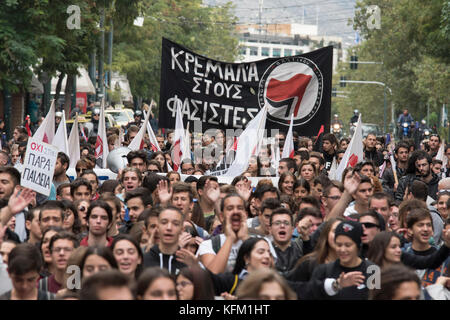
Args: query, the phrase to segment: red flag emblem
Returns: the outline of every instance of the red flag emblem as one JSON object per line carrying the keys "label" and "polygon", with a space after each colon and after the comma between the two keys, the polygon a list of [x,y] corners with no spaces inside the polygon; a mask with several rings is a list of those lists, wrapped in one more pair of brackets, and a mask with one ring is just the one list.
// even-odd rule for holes
{"label": "red flag emblem", "polygon": [[355,166],[358,162],[358,156],[353,153],[352,153],[350,157],[349,158],[347,166],[348,168],[348,166],[355,167]]}

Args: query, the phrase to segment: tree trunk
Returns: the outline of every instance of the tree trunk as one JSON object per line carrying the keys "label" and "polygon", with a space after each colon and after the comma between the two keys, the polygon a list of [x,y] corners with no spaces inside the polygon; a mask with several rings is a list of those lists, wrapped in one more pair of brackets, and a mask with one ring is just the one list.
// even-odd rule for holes
{"label": "tree trunk", "polygon": [[[55,90],[55,95],[54,97],[55,101],[55,105],[56,109],[58,107],[57,103],[59,99],[62,83],[63,80],[65,75],[64,73],[61,73],[58,78],[58,81]],[[67,84],[66,85],[67,87]]]}
{"label": "tree trunk", "polygon": [[64,106],[65,114],[68,115],[71,109],[72,97],[72,93],[73,89],[74,81],[76,75],[69,74],[67,78],[65,90],[65,101]]}

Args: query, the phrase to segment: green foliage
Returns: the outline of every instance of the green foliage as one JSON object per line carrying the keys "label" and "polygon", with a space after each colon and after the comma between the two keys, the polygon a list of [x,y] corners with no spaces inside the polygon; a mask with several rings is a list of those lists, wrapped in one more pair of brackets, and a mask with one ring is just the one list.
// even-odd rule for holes
{"label": "green foliage", "polygon": [[145,0],[143,4],[145,21],[143,27],[132,26],[121,30],[115,29],[113,69],[127,75],[134,96],[150,99],[159,100],[159,95],[161,48],[162,37],[165,37],[186,47],[200,54],[219,60],[233,62],[238,53],[238,39],[234,32],[234,26],[236,19],[231,13],[231,4],[220,7],[204,7],[201,0],[174,0],[170,1],[160,0]]}
{"label": "green foliage", "polygon": [[[387,95],[388,107],[393,105],[396,111],[395,118],[405,106],[409,109],[415,119],[426,118],[426,104],[430,104],[430,112],[434,111],[438,114],[443,103],[449,104],[449,87],[450,17],[450,5],[448,1],[440,0],[423,1],[419,0],[363,0],[357,2],[355,16],[353,23],[355,29],[360,30],[364,42],[356,48],[359,61],[381,61],[383,65],[359,65],[357,70],[349,70],[349,66],[342,66],[338,68],[339,73],[335,78],[345,75],[353,80],[368,80],[384,82],[392,89],[393,96]],[[351,109],[360,109],[363,115],[363,121],[377,123],[381,125],[383,121],[383,88],[369,85],[357,84],[349,84],[346,89],[348,93],[349,99],[334,99],[340,112],[344,110],[351,114]],[[371,5],[378,5],[381,10],[381,29],[369,29],[367,25],[368,16],[365,8]],[[386,117],[390,122],[390,108]],[[348,56],[353,55],[350,50]]]}

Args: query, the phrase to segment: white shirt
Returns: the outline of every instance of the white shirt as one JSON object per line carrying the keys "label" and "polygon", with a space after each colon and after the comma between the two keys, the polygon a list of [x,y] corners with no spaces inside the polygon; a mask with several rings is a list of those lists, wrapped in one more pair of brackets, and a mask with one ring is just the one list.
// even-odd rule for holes
{"label": "white shirt", "polygon": [[348,206],[344,212],[344,216],[346,217],[349,216],[353,214],[357,214],[358,212],[356,211],[354,202],[352,203]]}
{"label": "white shirt", "polygon": [[[234,268],[237,256],[239,249],[242,244],[242,240],[238,240],[237,242],[233,243],[228,259],[226,269],[226,271],[232,272]],[[211,254],[216,255],[215,251],[213,249],[212,244],[212,240],[206,240],[201,243],[198,249],[196,256],[200,257],[205,254]],[[223,246],[226,240],[226,236],[224,234],[220,234],[220,239],[221,247]]]}

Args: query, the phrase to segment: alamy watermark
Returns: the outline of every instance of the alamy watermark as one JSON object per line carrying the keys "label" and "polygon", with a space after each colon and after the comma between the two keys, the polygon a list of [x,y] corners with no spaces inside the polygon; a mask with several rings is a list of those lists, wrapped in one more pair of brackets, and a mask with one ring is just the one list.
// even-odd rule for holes
{"label": "alamy watermark", "polygon": [[66,11],[70,16],[68,17],[66,21],[66,25],[69,30],[80,29],[81,27],[81,14],[80,7],[77,5],[71,5],[69,6],[68,6]]}
{"label": "alamy watermark", "polygon": [[367,7],[367,11],[368,17],[366,21],[367,25],[367,28],[370,30],[377,29],[381,29],[381,9],[376,5],[371,5]]}

